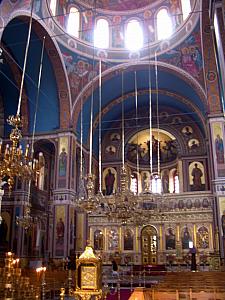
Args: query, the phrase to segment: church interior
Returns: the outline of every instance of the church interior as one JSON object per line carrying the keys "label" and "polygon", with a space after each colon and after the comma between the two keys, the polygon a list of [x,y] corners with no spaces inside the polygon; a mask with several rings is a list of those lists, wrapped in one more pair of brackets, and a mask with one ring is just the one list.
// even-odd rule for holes
{"label": "church interior", "polygon": [[225,299],[225,74],[225,0],[0,0],[0,275],[0,299],[83,299],[134,300]]}

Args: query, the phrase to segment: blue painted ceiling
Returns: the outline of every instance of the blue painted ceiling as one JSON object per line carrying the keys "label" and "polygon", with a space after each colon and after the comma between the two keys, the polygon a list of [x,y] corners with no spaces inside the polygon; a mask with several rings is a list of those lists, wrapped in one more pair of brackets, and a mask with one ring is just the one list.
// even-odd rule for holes
{"label": "blue painted ceiling", "polygon": [[[53,68],[46,51],[44,52],[42,77],[38,102],[37,114],[36,131],[38,133],[49,131],[59,128],[59,107],[56,82]],[[35,112],[37,93],[37,87],[39,70],[42,44],[42,42],[32,29],[28,55],[25,80],[24,84],[29,103],[29,129],[31,134],[33,128],[34,116]],[[22,74],[22,71],[24,60],[25,49],[28,32],[28,18],[26,22],[17,18],[11,21],[7,26],[4,31],[2,39],[2,43],[6,46],[20,68]],[[11,74],[8,81],[2,73],[0,79],[2,84],[1,91],[4,97],[3,99],[6,119],[9,114],[15,114],[16,112],[18,100],[18,90],[13,85],[11,81],[14,81]],[[7,72],[4,74],[9,74],[9,69],[6,65],[2,71]],[[10,128],[6,126],[5,134],[8,135]]]}
{"label": "blue painted ceiling", "polygon": [[[158,69],[158,74],[157,78],[158,86],[157,90],[156,77],[154,68],[152,68],[149,76],[147,69],[139,70],[136,71],[137,83],[137,90],[140,91],[149,89],[149,78],[151,78],[151,89],[155,91],[158,90],[158,104],[165,112],[169,107],[178,111],[181,118],[188,113],[193,122],[197,123],[202,130],[204,126],[200,122],[199,116],[197,115],[196,111],[192,110],[189,103],[193,104],[201,111],[203,118],[207,112],[205,105],[199,97],[196,91],[184,80],[183,80],[175,74],[164,69]],[[102,87],[102,110],[114,100],[130,92],[135,92],[135,71],[129,71],[124,73],[124,87],[122,92],[122,76],[121,74],[114,77],[105,82]],[[121,103],[116,103],[110,110],[110,111],[103,115],[102,122],[103,136],[109,129],[110,131],[117,120],[121,120]],[[83,131],[84,143],[88,143],[90,118],[91,95],[84,104],[83,109],[84,112],[83,117]],[[131,96],[126,99],[124,104],[125,116],[132,111],[135,115],[135,96]],[[138,97],[138,108],[145,107],[147,112],[149,109],[149,94],[145,94]],[[97,116],[99,111],[99,89],[94,90],[94,105],[93,109],[94,115],[94,120]],[[186,103],[181,101],[176,97],[166,92],[169,92],[187,99]],[[157,91],[152,94],[152,104],[156,106],[156,97]],[[80,135],[80,117],[77,124],[78,139]],[[94,133],[94,140],[98,141],[98,129],[96,129]],[[137,116],[141,118],[141,113]]]}

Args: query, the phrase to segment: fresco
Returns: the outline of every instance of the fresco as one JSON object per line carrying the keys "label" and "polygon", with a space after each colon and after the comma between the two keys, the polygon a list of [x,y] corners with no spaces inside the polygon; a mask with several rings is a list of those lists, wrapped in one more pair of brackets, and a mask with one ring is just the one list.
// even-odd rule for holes
{"label": "fresco", "polygon": [[[62,53],[62,54],[67,72],[71,90],[72,97],[73,101],[82,90],[85,85],[98,75],[99,69],[99,62],[95,62],[93,67],[92,61],[83,57],[79,56],[73,55],[67,51],[63,52]],[[108,68],[106,64],[102,62],[102,72],[103,72]]]}
{"label": "fresco", "polygon": [[149,0],[140,0],[136,1],[126,0],[120,1],[122,0],[96,0],[98,1],[90,0],[85,0],[83,2],[93,7],[94,6],[96,6],[96,8],[99,8],[107,10],[120,11],[133,10],[141,8],[146,6],[150,4]]}
{"label": "fresco", "polygon": [[189,183],[192,191],[198,191],[205,190],[205,173],[203,164],[200,162],[192,162],[189,166]]}
{"label": "fresco", "polygon": [[[160,130],[159,135],[159,141],[158,138],[158,134],[157,130],[152,129],[152,161],[153,165],[157,164],[159,155],[161,163],[166,163],[175,160],[177,156],[177,143],[174,137],[173,137],[168,133],[164,131]],[[128,160],[134,163],[137,161],[137,155],[140,164],[145,165],[149,164],[150,151],[151,151],[149,135],[149,130],[145,130],[136,134],[131,138],[126,146],[126,156]],[[137,154],[138,151],[138,156]]]}
{"label": "fresco", "polygon": [[176,48],[168,51],[160,57],[160,60],[165,62],[176,66],[179,67],[185,71],[190,75],[190,74],[195,78],[204,83],[203,72],[202,47],[200,33],[196,30],[199,30],[198,26],[185,41],[180,45]]}
{"label": "fresco", "polygon": [[103,194],[108,195],[110,195],[114,193],[117,185],[117,173],[115,169],[113,168],[108,168],[103,171],[103,179],[104,177],[103,184]]}
{"label": "fresco", "polygon": [[55,211],[55,255],[58,256],[63,256],[64,252],[64,246],[65,228],[65,207],[63,206],[56,206]]}
{"label": "fresco", "polygon": [[222,122],[213,122],[212,127],[213,148],[214,154],[214,159],[218,178],[219,177],[224,177],[225,175],[225,160],[224,141],[223,130],[223,126]]}

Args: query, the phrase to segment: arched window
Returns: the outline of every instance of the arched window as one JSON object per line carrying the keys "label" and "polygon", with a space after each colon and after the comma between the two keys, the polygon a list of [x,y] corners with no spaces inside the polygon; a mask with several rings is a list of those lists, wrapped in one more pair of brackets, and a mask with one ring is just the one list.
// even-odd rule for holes
{"label": "arched window", "polygon": [[80,19],[80,14],[77,8],[75,7],[71,7],[70,10],[68,20],[67,28],[67,32],[71,35],[75,37],[79,37],[79,33]]}
{"label": "arched window", "polygon": [[131,175],[130,188],[131,192],[132,192],[136,195],[138,191],[138,183],[137,174],[133,174]]}
{"label": "arched window", "polygon": [[179,178],[176,170],[175,172],[174,170],[173,177],[174,191],[172,192],[176,193],[179,193]]}
{"label": "arched window", "polygon": [[167,9],[164,9],[164,8],[160,10],[157,15],[157,30],[158,40],[166,39],[170,37],[172,34],[172,22],[168,14],[168,13]]}
{"label": "arched window", "polygon": [[139,21],[135,19],[131,20],[127,23],[127,25],[125,38],[125,42],[126,48],[132,51],[136,51],[143,47],[143,32]]}
{"label": "arched window", "polygon": [[56,4],[57,0],[51,0],[50,3],[50,9],[52,13],[53,16],[55,16],[56,12]]}
{"label": "arched window", "polygon": [[40,152],[39,155],[39,162],[40,166],[38,179],[37,186],[39,190],[44,190],[44,186],[45,174],[45,159],[42,152]]}
{"label": "arched window", "polygon": [[188,17],[191,12],[191,5],[190,0],[181,0],[181,5],[182,9],[183,19],[184,20]]}
{"label": "arched window", "polygon": [[103,19],[98,19],[96,25],[94,32],[94,45],[99,48],[104,48],[104,49],[109,47],[109,24],[107,20]]}
{"label": "arched window", "polygon": [[162,191],[162,183],[161,178],[157,175],[153,177],[152,182],[152,193],[161,193]]}

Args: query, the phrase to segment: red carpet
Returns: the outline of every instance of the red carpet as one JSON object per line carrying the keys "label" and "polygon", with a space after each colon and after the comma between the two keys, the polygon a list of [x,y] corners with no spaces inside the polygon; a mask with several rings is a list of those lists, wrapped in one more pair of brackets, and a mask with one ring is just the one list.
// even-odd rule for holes
{"label": "red carpet", "polygon": [[[127,289],[128,290],[120,290],[120,299],[123,300],[128,300],[131,294],[131,291]],[[110,294],[107,295],[107,300],[118,300],[118,294],[116,293],[112,295]]]}

